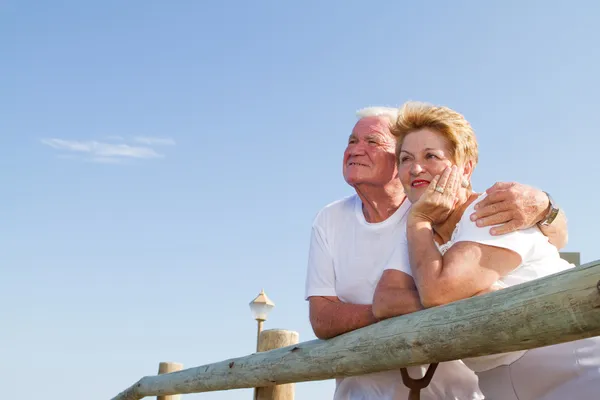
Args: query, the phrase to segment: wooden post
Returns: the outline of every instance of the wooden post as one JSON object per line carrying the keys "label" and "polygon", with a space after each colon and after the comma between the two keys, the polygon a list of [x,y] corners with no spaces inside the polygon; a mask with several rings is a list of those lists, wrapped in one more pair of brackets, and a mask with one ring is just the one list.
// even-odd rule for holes
{"label": "wooden post", "polygon": [[[299,340],[299,334],[293,331],[276,329],[261,331],[259,338],[258,352],[262,352],[298,344]],[[260,387],[256,389],[256,400],[294,400],[295,390],[295,383],[288,383],[290,384],[274,385],[275,386]]]}
{"label": "wooden post", "polygon": [[[159,366],[158,375],[179,371],[183,369],[183,364],[172,362],[160,362]],[[166,395],[164,396],[157,396],[157,400],[180,400],[180,395]]]}

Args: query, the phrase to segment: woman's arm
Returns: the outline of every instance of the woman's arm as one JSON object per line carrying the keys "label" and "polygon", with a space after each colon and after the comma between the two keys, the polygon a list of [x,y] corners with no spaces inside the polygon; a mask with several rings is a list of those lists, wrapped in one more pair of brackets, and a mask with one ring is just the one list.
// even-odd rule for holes
{"label": "woman's arm", "polygon": [[421,303],[413,278],[409,275],[398,270],[389,269],[384,271],[380,279],[376,288],[373,300],[373,313],[377,319],[385,319],[418,311],[424,308]]}
{"label": "woman's arm", "polygon": [[407,228],[407,234],[409,246],[409,257],[413,276],[420,296],[421,302],[425,308],[433,307],[476,295],[490,288],[494,282],[514,269],[521,263],[521,256],[515,252],[507,249],[466,241],[456,243],[442,256],[437,248],[433,238],[433,229],[430,221],[417,218],[410,218]]}

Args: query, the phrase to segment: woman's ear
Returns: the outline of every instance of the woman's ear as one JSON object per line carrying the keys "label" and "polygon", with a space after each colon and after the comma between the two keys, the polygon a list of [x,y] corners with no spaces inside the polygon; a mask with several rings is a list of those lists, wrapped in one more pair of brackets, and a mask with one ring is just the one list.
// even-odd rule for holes
{"label": "woman's ear", "polygon": [[470,160],[464,165],[463,170],[463,176],[461,182],[461,186],[465,188],[469,187],[470,185],[471,178],[473,171],[473,164],[472,160]]}

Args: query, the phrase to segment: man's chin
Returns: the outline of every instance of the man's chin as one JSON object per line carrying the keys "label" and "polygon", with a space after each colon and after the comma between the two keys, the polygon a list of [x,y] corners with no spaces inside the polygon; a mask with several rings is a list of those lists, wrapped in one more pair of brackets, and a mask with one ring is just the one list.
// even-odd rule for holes
{"label": "man's chin", "polygon": [[366,182],[364,182],[364,178],[353,176],[344,176],[344,178],[347,184],[354,187],[354,186],[359,185]]}

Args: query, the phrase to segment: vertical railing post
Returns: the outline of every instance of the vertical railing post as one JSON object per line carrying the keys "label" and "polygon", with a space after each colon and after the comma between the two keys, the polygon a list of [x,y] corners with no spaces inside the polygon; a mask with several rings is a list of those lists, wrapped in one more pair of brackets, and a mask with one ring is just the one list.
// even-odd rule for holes
{"label": "vertical railing post", "polygon": [[[270,330],[265,330],[260,333],[258,348],[259,351],[266,351],[284,347],[296,344],[299,342],[299,334],[293,331],[277,329]],[[294,400],[295,383],[290,383],[288,384],[284,384],[258,388],[256,390],[256,400]]]}
{"label": "vertical railing post", "polygon": [[[183,368],[183,364],[172,362],[160,362],[159,367],[158,374],[165,374],[182,370]],[[157,396],[156,399],[159,400],[180,400],[180,395],[168,395],[164,396]]]}

